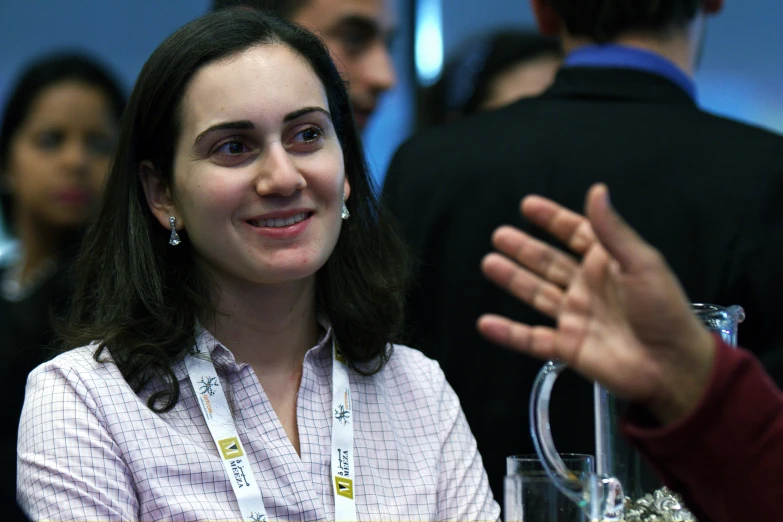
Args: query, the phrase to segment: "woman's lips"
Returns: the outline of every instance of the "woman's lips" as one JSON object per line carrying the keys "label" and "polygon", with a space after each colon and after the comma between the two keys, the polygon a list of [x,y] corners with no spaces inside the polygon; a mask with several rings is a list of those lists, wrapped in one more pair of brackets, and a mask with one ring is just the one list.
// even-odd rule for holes
{"label": "woman's lips", "polygon": [[57,201],[69,205],[87,205],[93,199],[88,191],[77,189],[68,189],[66,190],[62,190],[55,193],[54,198]]}

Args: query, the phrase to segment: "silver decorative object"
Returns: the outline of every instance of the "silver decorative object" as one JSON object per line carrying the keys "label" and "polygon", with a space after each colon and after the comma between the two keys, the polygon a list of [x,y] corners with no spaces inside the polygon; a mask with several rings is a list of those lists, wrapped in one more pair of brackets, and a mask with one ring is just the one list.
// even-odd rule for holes
{"label": "silver decorative object", "polygon": [[648,494],[636,501],[626,497],[625,514],[625,522],[696,522],[696,519],[692,513],[686,509],[679,495],[664,487],[655,491],[653,494]]}
{"label": "silver decorative object", "polygon": [[171,234],[169,240],[169,244],[173,246],[177,246],[182,242],[177,232],[176,227],[176,218],[172,216],[169,219],[171,227]]}

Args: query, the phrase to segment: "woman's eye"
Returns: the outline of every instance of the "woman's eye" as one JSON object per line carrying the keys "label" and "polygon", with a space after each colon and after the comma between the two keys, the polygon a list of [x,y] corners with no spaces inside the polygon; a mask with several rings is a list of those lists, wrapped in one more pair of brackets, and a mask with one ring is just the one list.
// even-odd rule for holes
{"label": "woman's eye", "polygon": [[299,132],[296,136],[294,141],[297,141],[305,143],[312,143],[317,141],[323,137],[323,133],[319,128],[315,127],[309,127]]}
{"label": "woman's eye", "polygon": [[215,151],[217,154],[230,155],[236,155],[244,153],[250,150],[243,142],[236,140],[230,140],[220,145]]}
{"label": "woman's eye", "polygon": [[36,143],[39,148],[45,150],[51,150],[55,149],[61,145],[64,139],[64,136],[62,132],[54,131],[45,131],[37,135],[36,139]]}

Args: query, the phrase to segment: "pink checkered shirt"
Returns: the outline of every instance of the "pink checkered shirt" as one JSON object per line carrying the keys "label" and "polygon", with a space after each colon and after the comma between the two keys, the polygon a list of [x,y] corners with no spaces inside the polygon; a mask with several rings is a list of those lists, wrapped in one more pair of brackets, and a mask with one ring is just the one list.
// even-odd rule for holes
{"label": "pink checkered shirt", "polygon": [[[241,520],[241,514],[220,457],[198,405],[183,361],[174,368],[181,387],[181,399],[172,411],[156,415],[145,405],[152,389],[136,395],[113,363],[97,363],[92,356],[94,346],[70,351],[37,368],[29,377],[19,435],[18,495],[23,508],[34,519],[77,520]],[[498,520],[500,508],[492,498],[480,455],[456,396],[437,363],[409,347],[395,346],[393,357],[382,371],[369,378],[350,371],[354,422],[357,520]],[[237,363],[230,351],[205,332],[215,366],[234,409],[237,428],[259,483],[270,520],[333,520],[335,515],[330,464],[332,417],[330,329],[316,346],[307,352],[297,404],[301,457],[294,451],[251,366]]]}

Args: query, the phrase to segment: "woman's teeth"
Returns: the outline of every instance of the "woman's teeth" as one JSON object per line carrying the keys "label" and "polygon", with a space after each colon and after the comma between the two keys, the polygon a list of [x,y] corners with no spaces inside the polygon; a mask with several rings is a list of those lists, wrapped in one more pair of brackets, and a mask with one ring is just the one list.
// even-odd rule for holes
{"label": "woman's teeth", "polygon": [[273,218],[261,220],[252,220],[248,222],[254,226],[261,227],[276,228],[293,225],[307,218],[308,214],[306,213],[302,213],[284,218]]}

